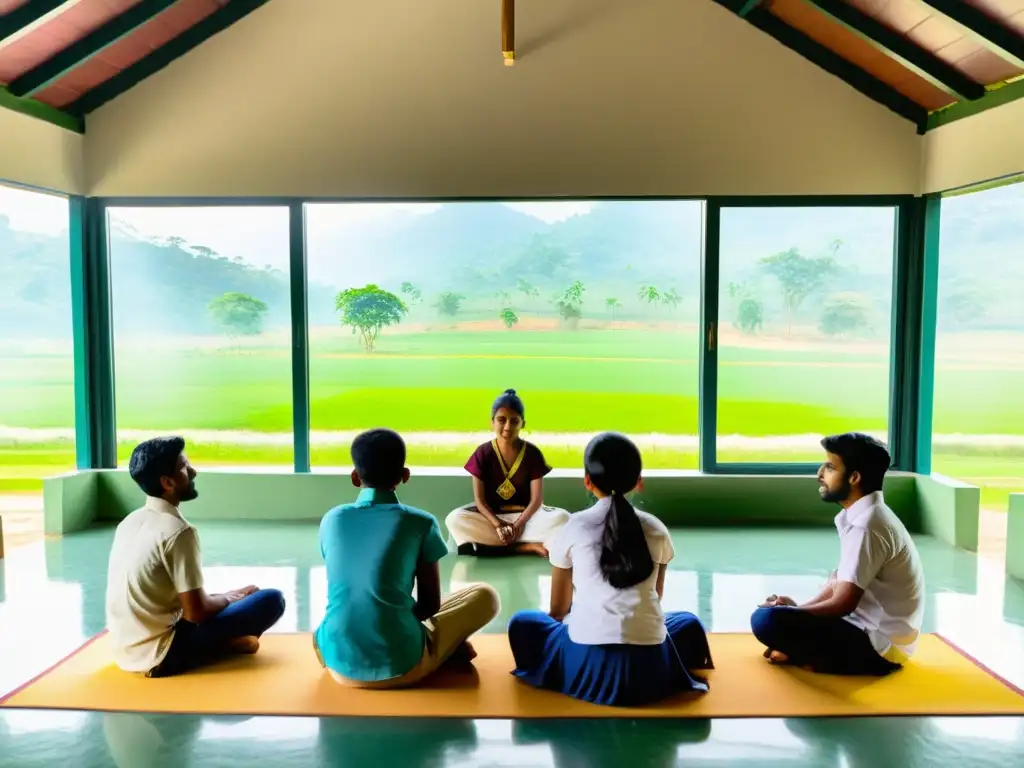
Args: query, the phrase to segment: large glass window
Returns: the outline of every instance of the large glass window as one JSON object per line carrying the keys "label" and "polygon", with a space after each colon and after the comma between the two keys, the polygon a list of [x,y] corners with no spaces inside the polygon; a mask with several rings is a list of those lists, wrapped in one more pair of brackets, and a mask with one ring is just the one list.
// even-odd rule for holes
{"label": "large glass window", "polygon": [[579,468],[585,444],[596,431],[612,428],[633,435],[643,448],[648,467],[696,468],[700,269],[702,203],[683,201],[579,202],[530,203],[376,204],[310,204],[306,208],[310,341],[310,379],[312,463],[320,467],[349,464],[348,445],[356,430],[387,425],[404,433],[413,465],[462,466],[476,445],[489,435],[490,403],[506,388],[516,388],[526,402],[528,435],[556,468]]}
{"label": "large glass window", "polygon": [[[9,513],[38,508],[43,478],[75,468],[74,375],[69,253],[69,211],[67,198],[0,185],[0,510]],[[7,518],[8,537],[15,528],[13,519]]]}
{"label": "large glass window", "polygon": [[887,439],[889,399],[890,336],[896,215],[894,208],[771,208],[723,208],[721,215],[718,355],[717,454],[718,462],[817,462],[821,456],[819,442],[821,435],[857,429]]}
{"label": "large glass window", "polygon": [[1006,511],[1008,493],[1024,491],[1024,406],[1020,405],[1024,384],[1024,250],[1024,183],[945,199],[942,203],[941,221],[932,456],[933,470],[982,487],[982,506]]}
{"label": "large glass window", "polygon": [[293,462],[289,260],[289,213],[286,207],[211,207],[203,208],[116,208],[108,210],[118,450],[121,463],[141,439],[171,433],[186,437],[190,458],[198,464],[238,467],[277,465],[291,467]]}

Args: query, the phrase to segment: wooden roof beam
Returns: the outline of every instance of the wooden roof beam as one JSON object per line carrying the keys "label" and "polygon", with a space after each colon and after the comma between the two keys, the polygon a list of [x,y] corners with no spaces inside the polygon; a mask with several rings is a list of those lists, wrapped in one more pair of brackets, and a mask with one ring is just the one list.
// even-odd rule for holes
{"label": "wooden roof beam", "polygon": [[4,15],[0,15],[0,49],[27,34],[81,1],[82,0],[29,0],[28,2]]}
{"label": "wooden roof beam", "polygon": [[[756,7],[748,10],[745,20],[806,59],[847,83],[851,87],[915,124],[919,133],[924,133],[927,126],[928,110],[894,88],[797,29],[792,27],[761,7]],[[746,4],[746,0],[713,0],[719,4],[738,14]]]}
{"label": "wooden roof beam", "polygon": [[173,5],[178,0],[142,0],[140,2],[26,72],[9,83],[9,89],[12,94],[19,97],[32,96],[136,30]]}
{"label": "wooden roof beam", "polygon": [[984,45],[1002,58],[1020,68],[1024,69],[1024,37],[977,8],[961,0],[922,0],[924,3],[956,23]]}
{"label": "wooden roof beam", "polygon": [[930,52],[920,47],[904,36],[843,0],[805,0],[837,23],[843,26],[878,50],[942,90],[958,99],[972,101],[980,99],[987,93],[984,85],[975,81]]}

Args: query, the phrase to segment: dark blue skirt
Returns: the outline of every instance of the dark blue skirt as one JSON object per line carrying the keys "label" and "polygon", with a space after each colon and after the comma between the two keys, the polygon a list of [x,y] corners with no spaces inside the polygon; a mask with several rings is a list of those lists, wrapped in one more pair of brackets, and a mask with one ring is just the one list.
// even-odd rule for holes
{"label": "dark blue skirt", "polygon": [[666,614],[667,638],[661,645],[580,645],[570,639],[568,626],[539,611],[523,611],[513,615],[508,628],[509,640],[516,664],[515,675],[525,682],[539,688],[557,691],[591,703],[616,706],[639,706],[655,702],[677,693],[708,690],[708,682],[691,674],[689,670],[713,668],[706,633],[698,618],[691,613],[679,612]]}

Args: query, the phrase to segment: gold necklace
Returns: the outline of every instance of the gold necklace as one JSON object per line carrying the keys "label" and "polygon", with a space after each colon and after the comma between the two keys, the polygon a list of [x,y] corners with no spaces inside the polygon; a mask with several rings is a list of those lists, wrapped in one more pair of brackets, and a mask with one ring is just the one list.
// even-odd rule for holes
{"label": "gold necklace", "polygon": [[518,472],[524,458],[526,450],[526,441],[524,441],[519,453],[511,468],[507,469],[496,439],[492,440],[493,449],[498,459],[501,469],[505,476],[503,483],[497,489],[497,494],[506,501],[512,498],[516,492],[515,486],[510,482],[511,478]]}

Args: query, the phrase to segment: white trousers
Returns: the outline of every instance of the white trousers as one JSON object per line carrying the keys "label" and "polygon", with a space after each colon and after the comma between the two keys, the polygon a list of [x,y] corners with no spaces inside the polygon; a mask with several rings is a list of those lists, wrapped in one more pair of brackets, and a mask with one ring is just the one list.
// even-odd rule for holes
{"label": "white trousers", "polygon": [[[475,505],[471,504],[455,509],[445,519],[446,527],[457,546],[469,543],[500,547],[502,543],[494,527],[483,514],[477,511]],[[566,510],[549,506],[541,506],[529,519],[519,540],[524,543],[540,543],[549,550],[556,537],[570,517]],[[520,517],[520,512],[496,514],[500,520],[511,525]]]}

